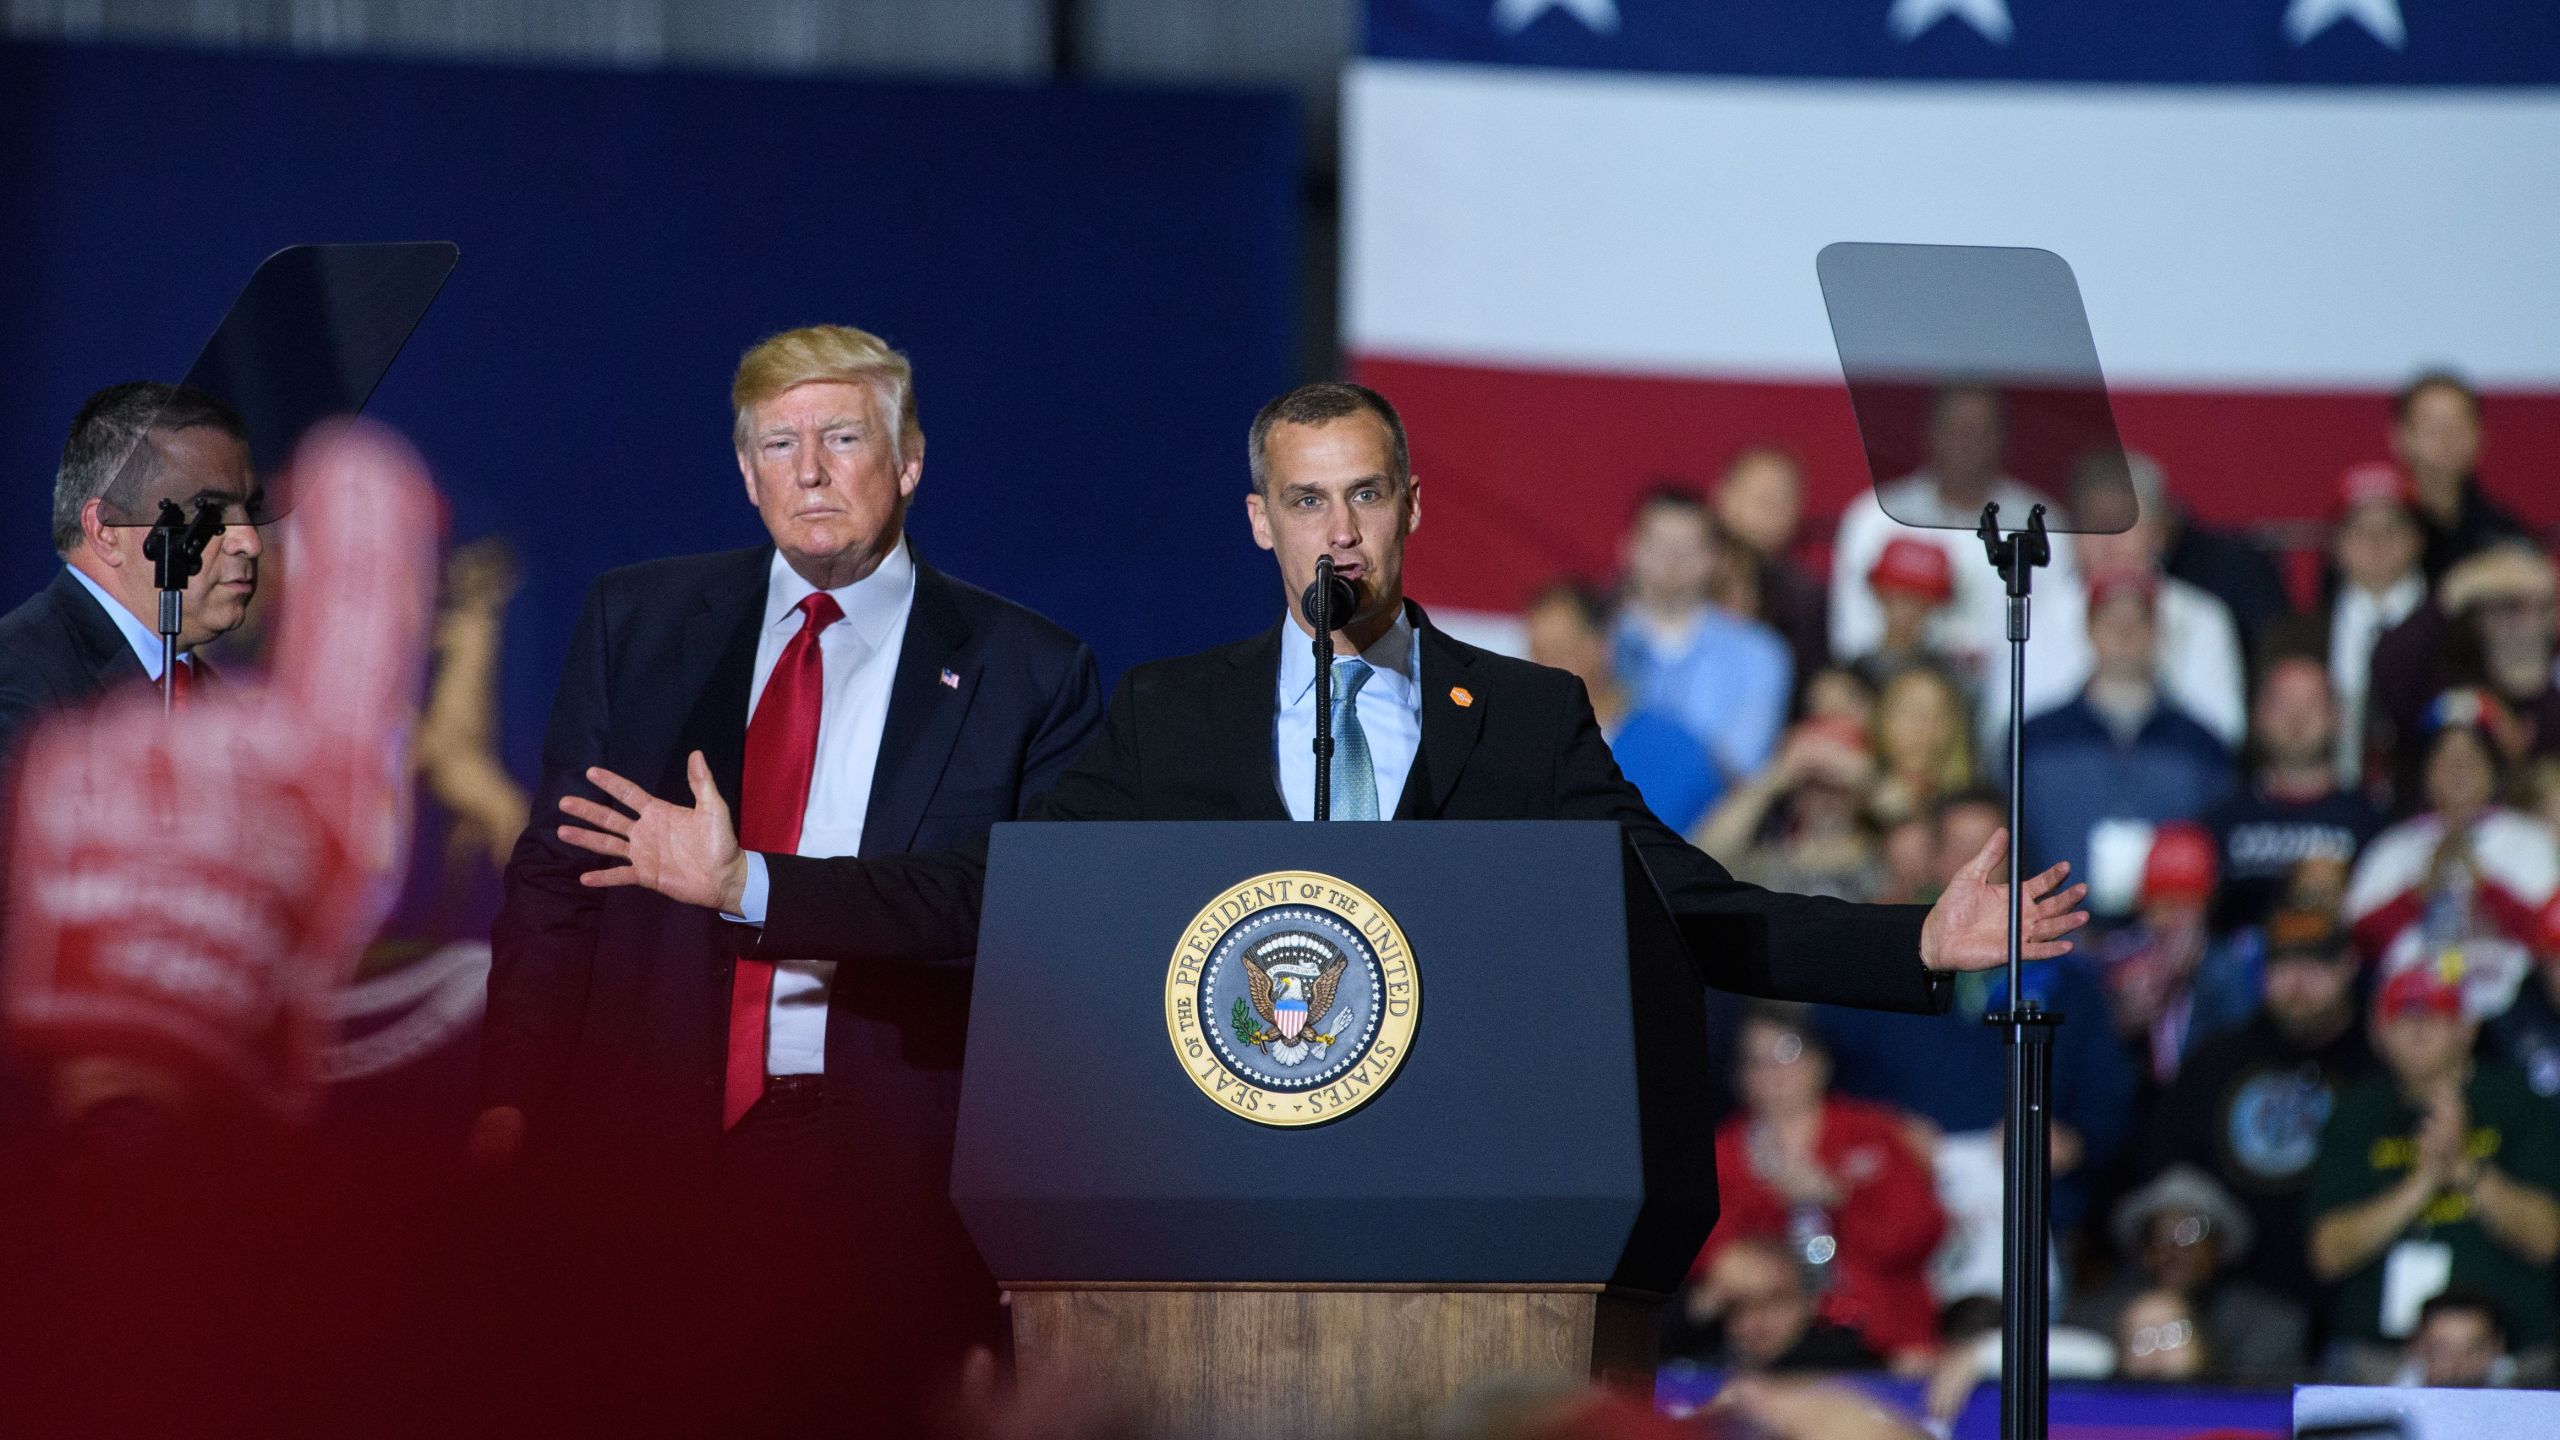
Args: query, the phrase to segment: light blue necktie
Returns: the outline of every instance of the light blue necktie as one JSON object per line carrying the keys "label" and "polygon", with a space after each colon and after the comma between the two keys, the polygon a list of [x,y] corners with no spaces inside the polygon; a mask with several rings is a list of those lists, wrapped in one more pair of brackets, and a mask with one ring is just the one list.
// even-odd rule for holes
{"label": "light blue necktie", "polygon": [[1356,697],[1375,670],[1356,655],[1335,661],[1333,732],[1335,747],[1330,779],[1330,818],[1340,821],[1374,821],[1379,818],[1377,788],[1369,746],[1357,712]]}

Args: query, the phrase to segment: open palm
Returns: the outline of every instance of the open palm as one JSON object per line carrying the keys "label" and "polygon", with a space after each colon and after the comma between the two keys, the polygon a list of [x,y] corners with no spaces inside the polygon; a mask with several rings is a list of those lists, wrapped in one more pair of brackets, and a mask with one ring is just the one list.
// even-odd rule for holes
{"label": "open palm", "polygon": [[687,775],[695,803],[689,807],[661,800],[629,780],[599,766],[586,770],[587,779],[624,808],[617,809],[575,796],[562,798],[561,811],[586,824],[558,826],[559,838],[582,849],[625,862],[584,873],[582,883],[592,887],[642,886],[686,904],[734,913],[743,897],[746,866],[729,809],[715,785],[701,751],[688,756]]}
{"label": "open palm", "polygon": [[[1980,972],[2006,963],[2009,887],[1991,878],[2004,859],[2009,836],[2005,828],[1994,831],[1977,855],[1960,870],[1929,911],[1922,931],[1922,959],[1930,970]],[[2049,959],[2068,953],[2074,946],[2066,937],[2087,923],[2089,914],[2074,908],[2088,893],[2085,883],[2060,888],[2070,869],[2062,862],[2023,882],[2029,898],[2023,913],[2022,959]]]}

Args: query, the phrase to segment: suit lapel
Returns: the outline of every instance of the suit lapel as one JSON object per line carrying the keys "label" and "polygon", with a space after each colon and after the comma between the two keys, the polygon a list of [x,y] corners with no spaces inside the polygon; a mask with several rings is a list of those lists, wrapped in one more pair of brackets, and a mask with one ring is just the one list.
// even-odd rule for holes
{"label": "suit lapel", "polygon": [[744,743],[757,646],[760,637],[772,551],[768,545],[743,552],[738,572],[705,589],[700,607],[681,624],[680,657],[710,657],[708,668],[692,685],[692,700],[656,791],[679,799],[689,794],[684,773],[687,753],[701,749],[720,793],[737,804],[742,794]]}
{"label": "suit lapel", "polygon": [[1290,813],[1280,790],[1274,738],[1280,653],[1284,627],[1291,639],[1304,638],[1284,621],[1258,640],[1235,649],[1227,677],[1206,700],[1210,708],[1208,733],[1223,752],[1213,757],[1217,774],[1233,777],[1235,819],[1289,821]]}
{"label": "suit lapel", "polygon": [[889,697],[860,846],[862,855],[898,854],[910,849],[952,752],[980,678],[976,658],[969,648],[970,629],[954,598],[952,583],[917,557],[914,594]]}
{"label": "suit lapel", "polygon": [[1486,700],[1467,687],[1474,653],[1454,643],[1431,625],[1419,604],[1407,602],[1418,645],[1422,647],[1421,744],[1395,818],[1434,818],[1441,814],[1480,737]]}
{"label": "suit lapel", "polygon": [[49,586],[53,605],[69,637],[90,694],[101,693],[119,685],[148,681],[148,673],[121,628],[67,566],[58,572]]}

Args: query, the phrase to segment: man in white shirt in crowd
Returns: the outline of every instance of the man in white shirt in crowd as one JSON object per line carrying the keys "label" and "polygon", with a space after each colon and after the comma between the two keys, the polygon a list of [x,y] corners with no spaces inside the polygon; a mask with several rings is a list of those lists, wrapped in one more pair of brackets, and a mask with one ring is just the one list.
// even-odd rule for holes
{"label": "man in white shirt in crowd", "polygon": [[[1985,502],[1997,501],[2002,529],[2024,527],[2033,505],[2053,502],[2005,472],[2005,413],[2000,395],[1985,388],[1950,388],[1936,398],[1928,431],[1929,465],[1913,475],[1859,495],[1849,503],[1837,530],[1831,567],[1830,636],[1833,657],[1847,661],[1875,650],[1883,638],[1883,615],[1867,579],[1885,545],[1896,536],[1911,536],[1946,550],[1954,578],[1954,597],[1931,621],[1930,648],[1957,663],[1986,700],[1978,716],[1986,737],[2003,733],[2009,681],[2005,587],[1973,533]],[[2089,649],[2077,601],[2079,569],[2072,535],[2054,534],[2051,564],[2035,579],[2036,611],[2026,678],[2026,708],[2029,715],[2071,699],[2089,670]],[[2065,597],[2066,614],[2049,610],[2047,597]],[[2060,516],[2049,512],[2047,524],[2059,526]]]}
{"label": "man in white shirt in crowd", "polygon": [[[2241,640],[2227,604],[2201,587],[2162,573],[2161,560],[2172,527],[2163,472],[2149,456],[2127,452],[2121,472],[2107,460],[2085,467],[2074,479],[2071,497],[2073,519],[2088,532],[2075,536],[2082,576],[2144,574],[2156,576],[2157,674],[2163,694],[2235,752],[2247,736],[2246,679]],[[2085,618],[2084,597],[2059,597],[2052,616],[2058,624],[2078,600]],[[2074,679],[2085,682],[2090,671],[2083,669]],[[2041,713],[2031,697],[2028,714]],[[2124,513],[2129,498],[2133,514]]]}
{"label": "man in white shirt in crowd", "polygon": [[2381,461],[2351,467],[2340,479],[2342,511],[2330,546],[2338,582],[2326,616],[2328,669],[2339,698],[2340,718],[2336,761],[2342,785],[2356,786],[2364,783],[2367,758],[2367,711],[2374,651],[2380,637],[2408,618],[2426,598],[2427,579],[2420,565],[2425,537],[2411,506],[2409,485],[2396,467]]}

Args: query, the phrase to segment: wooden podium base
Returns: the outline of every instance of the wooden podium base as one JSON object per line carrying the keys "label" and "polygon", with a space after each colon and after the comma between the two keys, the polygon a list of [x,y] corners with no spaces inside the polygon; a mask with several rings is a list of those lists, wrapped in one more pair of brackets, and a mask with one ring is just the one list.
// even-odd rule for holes
{"label": "wooden podium base", "polygon": [[1660,1299],[1596,1286],[1347,1287],[1299,1285],[1062,1284],[1009,1286],[1017,1366],[1026,1383],[1049,1381],[1100,1391],[1154,1433],[1181,1437],[1328,1439],[1332,1437],[1419,1437],[1443,1406],[1479,1381],[1522,1376],[1574,1383],[1594,1380],[1651,1394]]}

